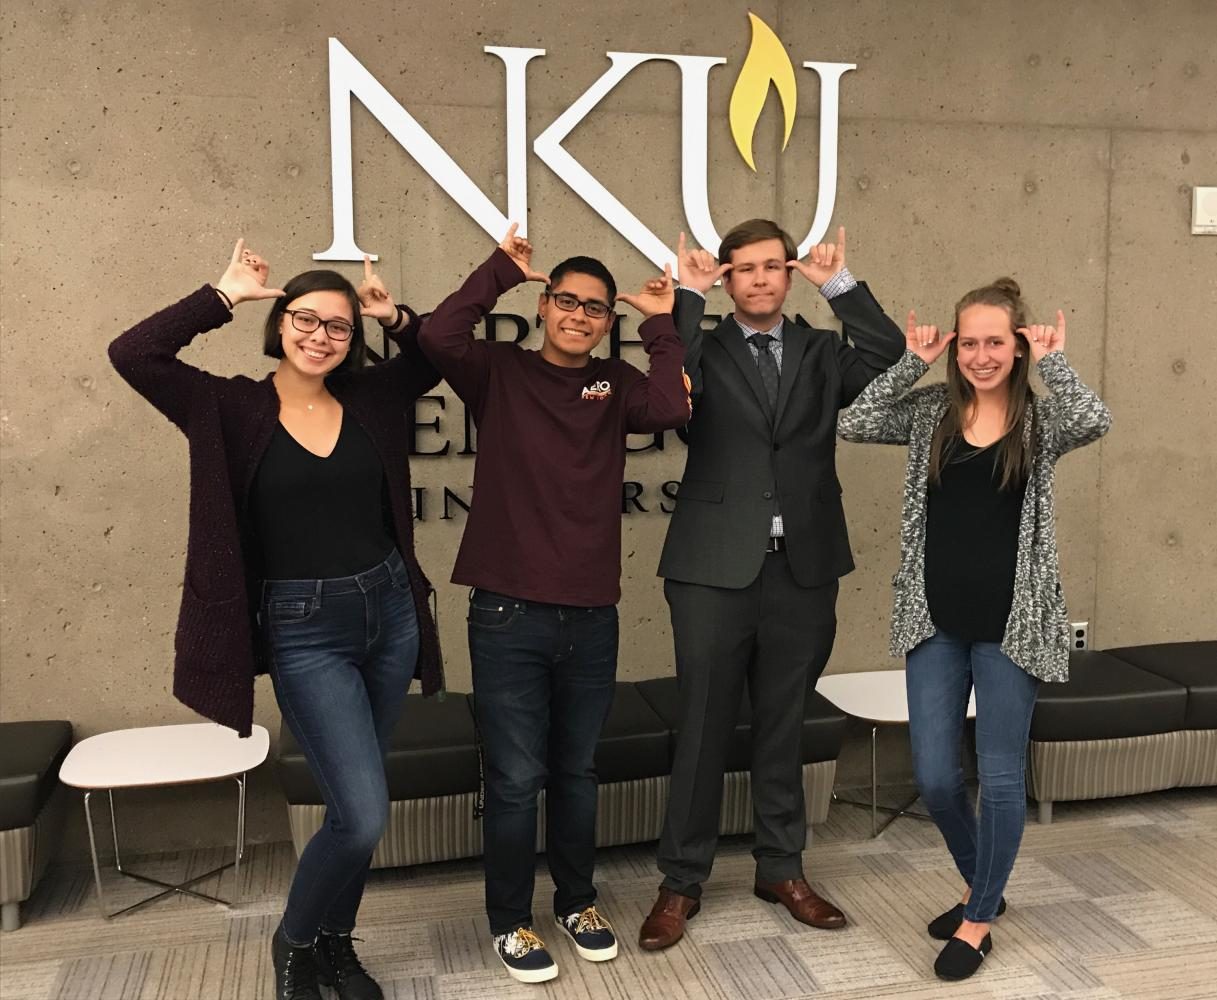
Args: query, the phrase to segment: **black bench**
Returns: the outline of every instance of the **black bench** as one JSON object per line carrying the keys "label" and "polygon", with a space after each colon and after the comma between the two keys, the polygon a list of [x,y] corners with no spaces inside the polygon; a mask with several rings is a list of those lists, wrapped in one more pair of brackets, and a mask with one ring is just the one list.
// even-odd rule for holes
{"label": "black bench", "polygon": [[1217,681],[1213,650],[1216,643],[1179,643],[1166,646],[1129,647],[1106,651],[1074,651],[1070,657],[1070,680],[1063,684],[1041,684],[1032,722],[1028,758],[1029,792],[1038,802],[1041,822],[1051,822],[1052,803],[1136,794],[1189,784],[1217,784]]}
{"label": "black bench", "polygon": [[[391,741],[386,763],[391,804],[389,826],[373,858],[373,867],[392,867],[481,855],[481,823],[474,818],[479,772],[471,696],[450,693],[443,702],[411,694]],[[600,782],[597,827],[597,846],[642,842],[659,838],[667,802],[675,714],[675,678],[636,683],[618,681],[611,709],[596,749],[596,766]],[[822,822],[827,814],[835,768],[845,726],[844,714],[813,692],[805,725],[804,778],[809,822]],[[286,727],[282,727],[276,763],[287,801],[294,844],[298,854],[322,823],[325,809],[302,753]],[[747,771],[750,741],[746,720],[750,710],[745,702],[731,751],[725,785],[722,833],[751,831],[752,817]],[[537,848],[544,849],[543,791]]]}
{"label": "black bench", "polygon": [[0,902],[3,911],[0,923],[6,932],[20,927],[20,904],[28,899],[58,847],[65,816],[66,797],[58,780],[59,768],[72,745],[73,731],[71,722],[55,721],[0,722]]}

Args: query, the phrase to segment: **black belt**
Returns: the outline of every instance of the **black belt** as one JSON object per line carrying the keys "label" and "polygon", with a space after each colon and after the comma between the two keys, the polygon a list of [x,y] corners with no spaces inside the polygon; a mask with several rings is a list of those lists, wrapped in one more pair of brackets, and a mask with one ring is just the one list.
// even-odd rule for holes
{"label": "black belt", "polygon": [[768,539],[767,552],[770,553],[785,551],[786,545],[785,540],[783,536],[772,536]]}

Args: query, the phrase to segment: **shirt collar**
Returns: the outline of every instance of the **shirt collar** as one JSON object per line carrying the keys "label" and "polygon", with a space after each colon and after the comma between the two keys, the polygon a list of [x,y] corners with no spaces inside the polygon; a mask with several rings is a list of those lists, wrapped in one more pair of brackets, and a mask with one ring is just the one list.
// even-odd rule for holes
{"label": "shirt collar", "polygon": [[780,342],[782,339],[783,319],[779,318],[777,324],[772,328],[768,330],[758,330],[742,322],[737,318],[733,317],[737,325],[741,330],[745,338],[755,334],[761,333],[769,335]]}

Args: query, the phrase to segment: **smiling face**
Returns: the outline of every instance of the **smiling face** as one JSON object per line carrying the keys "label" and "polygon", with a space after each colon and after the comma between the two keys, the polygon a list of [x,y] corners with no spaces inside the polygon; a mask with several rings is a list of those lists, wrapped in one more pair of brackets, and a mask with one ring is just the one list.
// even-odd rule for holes
{"label": "smiling face", "polygon": [[[303,376],[311,378],[323,377],[343,362],[350,348],[351,339],[337,340],[330,337],[323,322],[314,331],[306,333],[296,328],[291,315],[284,314],[280,320],[280,331],[283,360],[280,364],[288,364]],[[349,299],[344,293],[334,290],[320,290],[304,294],[288,303],[286,309],[291,312],[314,315],[323,321],[340,320],[351,326],[355,321]]]}
{"label": "smiling face", "polygon": [[737,314],[750,321],[749,326],[767,328],[775,324],[791,286],[791,274],[786,265],[785,247],[781,239],[773,238],[751,243],[735,249],[730,254],[733,267],[723,278],[723,287],[734,302]]}
{"label": "smiling face", "polygon": [[[545,341],[540,352],[545,360],[563,367],[581,367],[586,365],[590,354],[612,327],[614,316],[611,310],[612,301],[607,287],[601,279],[584,273],[568,271],[551,286],[548,294],[541,294],[538,303],[538,313],[543,320]],[[610,307],[609,315],[599,318],[588,317],[582,304],[571,311],[564,311],[553,299],[558,294],[571,295],[582,302],[595,301]]]}
{"label": "smiling face", "polygon": [[1007,386],[1017,359],[1025,354],[1026,346],[1022,338],[1014,332],[1009,311],[1001,306],[973,304],[959,312],[956,346],[956,359],[960,373],[977,392],[987,392]]}

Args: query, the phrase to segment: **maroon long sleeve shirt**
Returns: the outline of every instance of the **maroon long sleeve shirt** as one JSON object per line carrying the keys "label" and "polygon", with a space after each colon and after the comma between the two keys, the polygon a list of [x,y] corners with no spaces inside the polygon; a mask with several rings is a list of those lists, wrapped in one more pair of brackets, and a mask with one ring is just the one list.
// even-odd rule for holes
{"label": "maroon long sleeve shirt", "polygon": [[470,409],[479,432],[471,509],[451,581],[533,601],[583,607],[614,605],[620,598],[621,503],[628,433],[652,433],[685,425],[691,412],[683,372],[684,349],[669,313],[643,321],[638,331],[651,361],[647,376],[621,359],[592,357],[584,368],[566,368],[544,361],[539,351],[474,338],[473,329],[503,293],[524,280],[519,268],[502,250],[497,251],[430,315],[418,337],[420,347]]}

